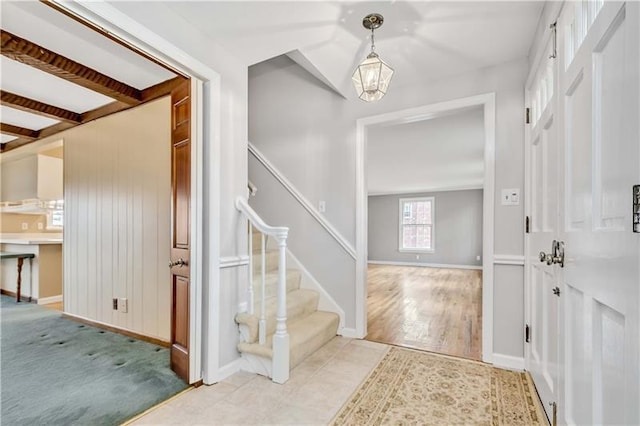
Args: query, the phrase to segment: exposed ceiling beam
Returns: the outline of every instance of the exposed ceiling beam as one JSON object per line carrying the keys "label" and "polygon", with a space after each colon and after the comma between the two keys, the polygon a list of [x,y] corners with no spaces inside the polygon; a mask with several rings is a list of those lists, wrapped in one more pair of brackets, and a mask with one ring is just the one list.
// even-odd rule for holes
{"label": "exposed ceiling beam", "polygon": [[0,132],[5,134],[18,137],[29,140],[35,140],[38,136],[39,132],[38,131],[25,128],[5,123],[0,123]]}
{"label": "exposed ceiling beam", "polygon": [[34,142],[34,139],[20,138],[7,142],[3,144],[2,145],[1,152],[6,152],[20,147],[31,143]]}
{"label": "exposed ceiling beam", "polygon": [[12,93],[0,90],[0,104],[20,110],[58,120],[75,123],[81,123],[81,115],[75,112],[47,104]]}
{"label": "exposed ceiling beam", "polygon": [[147,102],[171,94],[171,92],[181,84],[187,80],[187,79],[181,76],[176,77],[146,88],[141,91],[142,97],[142,102]]}
{"label": "exposed ceiling beam", "polygon": [[117,100],[132,105],[140,104],[142,97],[141,91],[137,89],[103,74],[95,70],[65,57],[29,41],[21,38],[2,29],[0,49],[2,55],[81,86]]}
{"label": "exposed ceiling beam", "polygon": [[[42,139],[71,128],[119,112],[135,107],[136,106],[117,101],[111,103],[95,109],[79,114],[80,118],[79,122],[64,121],[37,131],[22,128],[2,123],[2,133],[8,134],[19,137],[19,139],[8,142],[2,145],[0,152],[6,152],[37,140]],[[171,91],[182,83],[188,79],[179,76],[141,90],[141,102],[144,103],[170,95]]]}

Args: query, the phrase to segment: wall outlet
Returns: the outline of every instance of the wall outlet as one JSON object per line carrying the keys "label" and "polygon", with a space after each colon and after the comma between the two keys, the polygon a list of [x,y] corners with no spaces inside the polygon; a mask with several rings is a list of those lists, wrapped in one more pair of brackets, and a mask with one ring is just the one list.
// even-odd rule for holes
{"label": "wall outlet", "polygon": [[36,224],[38,225],[37,226],[38,230],[43,230],[44,228],[44,224],[41,222],[40,222]]}
{"label": "wall outlet", "polygon": [[21,222],[21,229],[24,230],[28,230],[29,227],[27,222],[23,222],[22,224]]}
{"label": "wall outlet", "polygon": [[419,260],[420,259],[420,255],[416,255],[416,260]]}
{"label": "wall outlet", "polygon": [[326,202],[324,201],[319,201],[318,208],[319,212],[322,213],[326,212]]}
{"label": "wall outlet", "polygon": [[118,308],[118,300],[117,298],[113,298],[112,301],[112,308],[113,310],[117,310]]}
{"label": "wall outlet", "polygon": [[128,311],[128,299],[126,298],[120,298],[118,301],[118,307],[119,312],[123,313],[127,313]]}
{"label": "wall outlet", "polygon": [[502,189],[501,198],[501,205],[508,206],[516,206],[520,204],[520,188],[511,188],[509,189]]}
{"label": "wall outlet", "polygon": [[477,257],[476,255],[476,260],[479,261],[481,260],[481,256],[479,254]]}

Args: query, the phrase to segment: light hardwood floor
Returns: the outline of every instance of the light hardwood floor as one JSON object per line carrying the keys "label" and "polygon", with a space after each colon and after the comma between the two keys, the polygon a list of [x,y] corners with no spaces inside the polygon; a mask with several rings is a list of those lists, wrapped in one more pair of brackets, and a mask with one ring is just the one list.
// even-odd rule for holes
{"label": "light hardwood floor", "polygon": [[383,265],[368,265],[368,331],[367,340],[397,345],[479,360],[481,360],[481,319],[482,271],[472,270]]}

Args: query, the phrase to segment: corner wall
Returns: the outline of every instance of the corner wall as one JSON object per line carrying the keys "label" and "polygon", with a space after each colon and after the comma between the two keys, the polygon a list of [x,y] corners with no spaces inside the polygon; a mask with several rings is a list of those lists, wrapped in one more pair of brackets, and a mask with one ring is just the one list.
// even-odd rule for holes
{"label": "corner wall", "polygon": [[[356,169],[355,152],[357,119],[420,106],[494,92],[496,96],[495,199],[495,254],[523,257],[523,206],[500,206],[502,188],[523,188],[524,86],[528,65],[526,58],[437,81],[425,81],[423,85],[401,87],[397,78],[381,102],[369,104],[356,100],[344,100],[319,84],[316,79],[287,58],[280,57],[251,67],[249,71],[249,136],[251,141],[288,180],[313,204],[326,200],[326,217],[352,244],[355,239]],[[519,358],[523,358],[523,266],[503,265],[495,264],[494,317],[494,353]],[[337,301],[349,299],[352,288],[343,288],[330,295]],[[354,305],[341,305],[345,312],[355,312]],[[311,260],[298,257],[305,264]],[[261,182],[252,182],[259,187]],[[346,327],[355,327],[347,322]]]}

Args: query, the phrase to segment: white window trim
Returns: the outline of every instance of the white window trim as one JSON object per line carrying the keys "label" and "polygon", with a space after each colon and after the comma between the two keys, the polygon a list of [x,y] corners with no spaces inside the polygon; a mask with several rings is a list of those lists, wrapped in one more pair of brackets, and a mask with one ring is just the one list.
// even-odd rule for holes
{"label": "white window trim", "polygon": [[[402,198],[399,199],[398,216],[398,251],[405,253],[435,253],[435,199],[434,195],[429,197],[424,197]],[[404,213],[403,208],[404,203],[409,202],[423,202],[427,201],[431,202],[431,248],[427,249],[403,248],[403,222],[402,218]]]}

